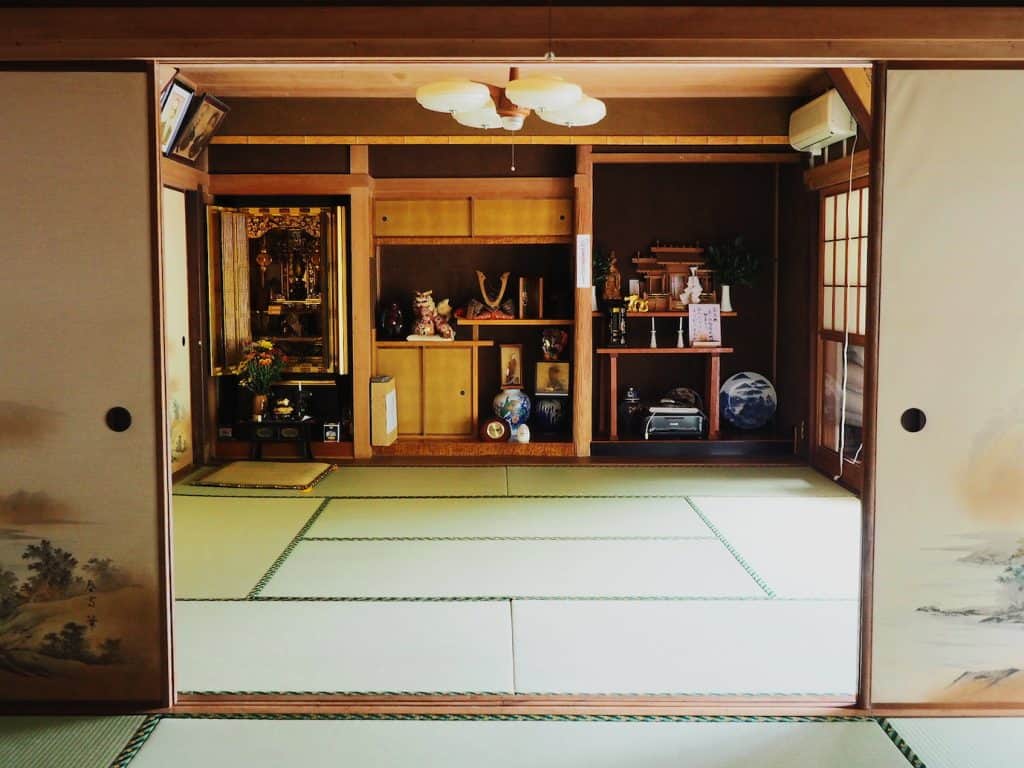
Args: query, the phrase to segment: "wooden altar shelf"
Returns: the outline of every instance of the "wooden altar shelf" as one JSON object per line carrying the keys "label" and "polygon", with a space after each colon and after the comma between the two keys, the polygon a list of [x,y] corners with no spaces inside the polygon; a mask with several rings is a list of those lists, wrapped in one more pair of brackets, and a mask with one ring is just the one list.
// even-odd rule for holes
{"label": "wooden altar shelf", "polygon": [[612,348],[598,348],[595,353],[614,357],[620,355],[706,355],[714,357],[735,352],[733,347],[687,347],[683,348],[669,347],[654,348],[640,347],[614,347]]}
{"label": "wooden altar shelf", "polygon": [[409,245],[435,246],[448,245],[570,245],[573,241],[572,236],[552,235],[477,235],[473,236],[377,236],[375,242],[380,246]]}
{"label": "wooden altar shelf", "polygon": [[485,347],[489,347],[494,345],[494,340],[455,340],[451,341],[378,341],[374,343],[377,348],[409,348],[418,347],[443,349],[448,348]]}
{"label": "wooden altar shelf", "polygon": [[703,247],[666,246],[653,246],[649,248],[650,253],[657,254],[682,254],[700,256],[704,254],[705,250]]}
{"label": "wooden altar shelf", "polygon": [[540,318],[500,319],[471,319],[457,318],[457,322],[459,326],[478,326],[482,327],[495,326],[571,326],[575,323],[571,318],[567,319],[565,318],[547,319]]}
{"label": "wooden altar shelf", "polygon": [[618,440],[618,359],[620,355],[703,355],[706,359],[706,396],[705,400],[708,422],[708,440],[716,440],[720,439],[720,426],[719,403],[721,368],[721,356],[735,351],[732,347],[692,347],[678,348],[674,347],[654,348],[632,347],[621,347],[617,348],[597,348],[596,353],[607,359],[608,377],[608,393],[609,439],[613,441]]}
{"label": "wooden altar shelf", "polygon": [[383,447],[379,446],[374,449],[375,456],[438,457],[478,457],[482,456],[499,457],[573,457],[575,448],[570,440],[550,441],[539,438],[529,443],[493,442],[485,442],[474,439],[449,439],[406,437],[401,437],[390,446]]}
{"label": "wooden altar shelf", "polygon": [[[626,313],[627,318],[647,318],[651,317],[658,318],[685,318],[690,316],[687,310],[676,310],[674,311],[642,312],[635,311]],[[736,317],[738,313],[734,311],[730,312],[721,312],[720,317]],[[594,317],[604,317],[607,313],[596,311],[592,313]]]}

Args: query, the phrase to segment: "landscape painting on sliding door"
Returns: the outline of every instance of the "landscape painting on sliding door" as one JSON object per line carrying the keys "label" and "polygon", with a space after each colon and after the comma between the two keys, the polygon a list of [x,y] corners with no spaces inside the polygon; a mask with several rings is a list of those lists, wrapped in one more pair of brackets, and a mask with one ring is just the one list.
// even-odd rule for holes
{"label": "landscape painting on sliding door", "polygon": [[[0,308],[0,510],[0,702],[126,701],[158,704],[167,695],[168,681],[161,526],[165,491],[164,425],[157,398],[158,385],[153,204],[155,190],[150,161],[156,140],[149,119],[155,103],[152,82],[143,71],[0,71],[0,86],[7,105],[0,127],[0,166],[5,170],[0,196],[4,298]],[[131,425],[122,432],[108,427],[108,412],[117,406],[130,413]]]}
{"label": "landscape painting on sliding door", "polygon": [[997,148],[1017,145],[1024,122],[1024,70],[900,70],[888,72],[881,284],[872,686],[874,703],[957,702],[1024,703],[1024,305],[1019,294],[1024,283],[1024,195],[1019,162],[1009,162]]}

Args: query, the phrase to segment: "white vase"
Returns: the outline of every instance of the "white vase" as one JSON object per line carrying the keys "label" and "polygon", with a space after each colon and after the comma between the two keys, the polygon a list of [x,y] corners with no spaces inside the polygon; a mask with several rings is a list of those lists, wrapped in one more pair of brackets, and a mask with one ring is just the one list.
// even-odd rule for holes
{"label": "white vase", "polygon": [[730,290],[731,286],[727,285],[722,285],[721,287],[720,308],[722,312],[733,312],[734,310],[731,301],[731,294]]}

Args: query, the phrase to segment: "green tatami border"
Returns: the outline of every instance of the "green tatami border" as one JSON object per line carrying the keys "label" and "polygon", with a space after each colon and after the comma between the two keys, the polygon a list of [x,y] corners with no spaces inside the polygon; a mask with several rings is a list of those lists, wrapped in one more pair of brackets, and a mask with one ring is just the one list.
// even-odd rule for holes
{"label": "green tatami border", "polygon": [[244,598],[175,598],[180,602],[248,602],[252,603],[269,602],[351,602],[355,603],[448,602],[458,603],[463,602],[551,601],[654,602],[758,602],[773,603],[858,602],[856,598],[799,597],[781,598],[767,595],[762,596],[644,595],[594,595],[546,596],[538,595],[520,596],[510,595],[480,596],[292,596],[280,595],[268,596],[258,595]]}
{"label": "green tatami border", "polygon": [[262,577],[257,582],[248,594],[246,599],[255,599],[269,582],[301,541],[328,505],[330,499],[324,498],[317,508]]}
{"label": "green tatami border", "polygon": [[856,692],[716,692],[694,691],[675,692],[669,691],[642,692],[564,691],[410,691],[389,690],[377,691],[352,691],[344,690],[322,691],[200,690],[184,690],[176,692],[182,696],[261,696],[286,697],[301,696],[305,697],[344,696],[385,697],[418,697],[447,698],[473,696],[513,697],[558,696],[574,696],[598,698],[663,698],[667,699],[686,698],[729,698],[733,699],[766,698],[787,698],[796,700],[809,698],[854,699]]}
{"label": "green tatami border", "polygon": [[161,715],[149,715],[143,721],[115,759],[111,763],[109,768],[126,768],[132,761],[145,744],[161,720]]}
{"label": "green tatami border", "polygon": [[776,594],[759,574],[745,559],[688,495],[685,499],[687,503],[735,559],[739,564],[755,582],[770,598],[776,598]]}
{"label": "green tatami border", "polygon": [[895,746],[913,768],[926,768],[925,764],[917,755],[911,747],[898,732],[896,728],[888,718],[878,718],[878,724],[891,740]]}

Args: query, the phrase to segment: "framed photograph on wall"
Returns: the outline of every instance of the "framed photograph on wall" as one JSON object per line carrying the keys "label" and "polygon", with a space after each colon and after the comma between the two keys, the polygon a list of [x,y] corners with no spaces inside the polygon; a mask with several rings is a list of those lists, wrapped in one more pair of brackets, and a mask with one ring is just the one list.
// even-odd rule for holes
{"label": "framed photograph on wall", "polygon": [[521,389],[523,384],[522,344],[503,344],[499,346],[500,356],[501,389]]}
{"label": "framed photograph on wall", "polygon": [[570,362],[545,361],[536,363],[535,393],[546,395],[568,395],[570,382]]}
{"label": "framed photograph on wall", "polygon": [[192,90],[178,80],[172,80],[164,93],[161,105],[160,130],[160,144],[162,153],[167,154],[174,142],[188,113],[194,95]]}
{"label": "framed photograph on wall", "polygon": [[194,164],[208,144],[230,110],[225,104],[209,94],[204,94],[190,113],[173,144],[170,155]]}

